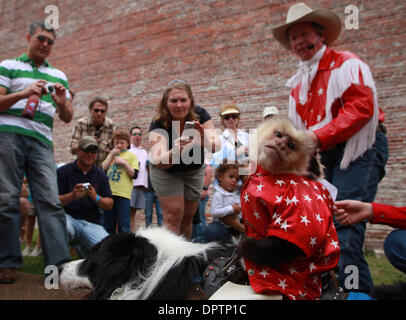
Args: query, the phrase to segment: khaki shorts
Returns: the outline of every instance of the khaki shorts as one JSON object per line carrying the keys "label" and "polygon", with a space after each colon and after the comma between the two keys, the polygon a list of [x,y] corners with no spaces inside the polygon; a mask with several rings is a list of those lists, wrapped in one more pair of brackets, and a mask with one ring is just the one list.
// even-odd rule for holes
{"label": "khaki shorts", "polygon": [[195,202],[199,201],[203,187],[204,173],[204,165],[200,168],[195,170],[178,172],[170,172],[151,166],[150,174],[151,182],[156,194],[158,197],[175,196],[183,196],[187,200]]}

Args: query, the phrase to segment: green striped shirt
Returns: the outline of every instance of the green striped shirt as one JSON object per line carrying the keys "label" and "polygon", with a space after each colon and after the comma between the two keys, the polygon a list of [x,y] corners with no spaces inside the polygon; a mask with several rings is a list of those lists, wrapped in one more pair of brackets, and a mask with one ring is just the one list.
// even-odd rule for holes
{"label": "green striped shirt", "polygon": [[[22,99],[10,107],[7,111],[0,113],[0,132],[12,132],[36,138],[44,142],[52,147],[52,135],[53,121],[56,110],[56,105],[50,93],[41,96],[39,105],[37,111],[33,120],[22,117],[22,112],[25,107],[28,98]],[[63,72],[50,65],[46,60],[42,66],[38,67],[24,54],[17,58],[5,60],[0,63],[0,86],[7,88],[7,94],[9,94],[21,91],[37,80],[44,80],[51,83],[60,83],[66,88],[67,98],[69,98],[68,88],[69,88],[67,77]]]}

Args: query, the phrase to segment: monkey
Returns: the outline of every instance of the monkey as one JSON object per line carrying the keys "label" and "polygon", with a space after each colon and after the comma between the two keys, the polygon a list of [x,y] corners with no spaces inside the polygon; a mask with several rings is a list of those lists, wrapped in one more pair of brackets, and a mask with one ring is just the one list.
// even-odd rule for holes
{"label": "monkey", "polygon": [[251,137],[250,146],[257,138],[256,145],[257,166],[255,173],[251,174],[241,190],[241,207],[246,237],[240,244],[237,250],[244,259],[251,285],[256,292],[264,294],[280,293],[290,299],[318,299],[321,292],[321,274],[334,268],[338,264],[339,252],[338,241],[332,218],[333,201],[327,189],[316,180],[323,172],[314,154],[315,146],[306,132],[297,130],[287,117],[276,116],[259,124],[256,136]]}

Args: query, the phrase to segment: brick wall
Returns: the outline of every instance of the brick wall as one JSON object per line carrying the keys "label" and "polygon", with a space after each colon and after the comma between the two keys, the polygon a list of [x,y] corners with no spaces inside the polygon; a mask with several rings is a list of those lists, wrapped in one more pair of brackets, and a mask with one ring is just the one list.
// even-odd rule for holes
{"label": "brick wall", "polygon": [[[59,9],[59,23],[58,38],[49,61],[67,74],[72,89],[76,92],[74,121],[67,125],[56,119],[54,129],[55,152],[56,162],[67,162],[73,159],[69,152],[69,137],[75,120],[87,114],[87,103],[96,95],[107,97],[110,103],[109,116],[126,129],[136,122],[146,131],[156,106],[167,82],[176,78],[186,79],[192,86],[197,103],[206,108],[214,118],[216,126],[220,128],[218,117],[219,106],[224,102],[234,99],[242,110],[241,128],[254,128],[261,117],[261,113],[265,105],[276,105],[282,112],[286,112],[288,91],[283,85],[296,69],[297,60],[274,40],[271,33],[271,28],[284,22],[287,9],[295,1],[267,0],[226,0],[156,1],[148,0],[132,1],[128,0],[102,1],[91,0],[79,1],[60,0],[52,2]],[[386,176],[379,186],[377,201],[398,205],[406,205],[406,151],[405,144],[406,96],[405,77],[406,69],[404,48],[406,44],[406,4],[398,1],[358,0],[342,1],[315,1],[305,1],[312,7],[321,6],[335,11],[343,21],[348,17],[344,9],[349,5],[355,5],[359,10],[359,29],[349,31],[344,28],[334,48],[352,50],[369,64],[374,75],[379,95],[379,101],[386,114],[390,154]],[[0,0],[0,36],[3,44],[0,48],[0,60],[24,53],[26,46],[24,36],[31,20],[49,17],[44,11],[49,1],[12,1]],[[385,227],[379,234],[387,232]],[[373,238],[378,237],[374,231]]]}

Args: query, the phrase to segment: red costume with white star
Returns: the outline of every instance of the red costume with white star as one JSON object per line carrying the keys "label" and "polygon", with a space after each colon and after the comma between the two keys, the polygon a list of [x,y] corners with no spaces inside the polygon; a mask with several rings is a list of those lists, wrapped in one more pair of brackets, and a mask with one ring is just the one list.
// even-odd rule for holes
{"label": "red costume with white star", "polygon": [[245,263],[251,286],[255,292],[263,294],[282,294],[291,299],[316,299],[320,297],[321,291],[321,274],[332,269],[337,265],[339,257],[339,248],[337,236],[333,221],[332,210],[333,202],[328,191],[318,182],[305,177],[293,174],[272,175],[259,166],[255,174],[251,175],[241,190],[241,205],[246,236],[258,239],[274,236],[290,242],[302,250],[306,257],[297,257],[292,263],[280,263],[277,268],[256,265],[245,258]]}

